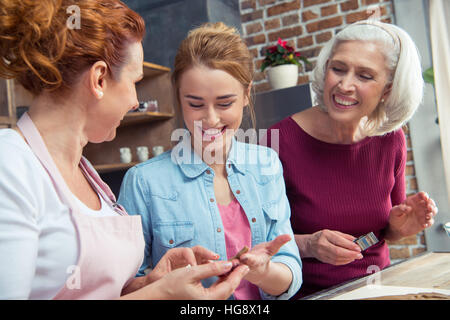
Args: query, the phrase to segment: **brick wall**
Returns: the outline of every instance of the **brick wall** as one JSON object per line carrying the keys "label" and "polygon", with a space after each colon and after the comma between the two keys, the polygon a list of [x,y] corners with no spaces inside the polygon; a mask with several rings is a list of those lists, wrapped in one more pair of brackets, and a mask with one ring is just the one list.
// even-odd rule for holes
{"label": "brick wall", "polygon": [[[379,14],[381,20],[387,22],[395,22],[393,8],[391,0],[239,0],[240,6],[243,35],[254,57],[255,69],[254,87],[256,92],[268,91],[270,87],[264,74],[259,70],[263,60],[262,49],[275,44],[279,37],[286,41],[309,60],[312,64],[303,66],[299,68],[298,84],[308,83],[311,72],[315,64],[316,59],[323,45],[327,41],[345,26],[359,20],[366,19],[373,13],[368,9],[377,6]],[[426,250],[423,232],[419,234],[394,243],[389,243],[392,262],[397,262],[415,255]],[[417,192],[417,183],[414,172],[413,153],[407,125],[403,129],[407,138],[408,148],[408,159],[406,171],[407,195]]]}
{"label": "brick wall", "polygon": [[[395,242],[388,242],[390,252],[391,262],[394,263],[412,257],[427,250],[426,246],[424,232],[421,232],[414,236],[407,237]],[[411,139],[409,133],[409,129],[408,124],[402,127],[406,137],[407,145],[407,160],[405,172],[406,180],[406,194],[409,195],[413,194],[419,191],[415,174],[413,152],[411,144]]]}

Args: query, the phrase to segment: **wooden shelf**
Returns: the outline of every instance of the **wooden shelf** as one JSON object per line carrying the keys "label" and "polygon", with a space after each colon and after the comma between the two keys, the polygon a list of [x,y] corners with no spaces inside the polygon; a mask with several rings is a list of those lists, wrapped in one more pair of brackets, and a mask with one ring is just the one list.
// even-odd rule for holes
{"label": "wooden shelf", "polygon": [[106,173],[121,170],[125,170],[130,168],[139,163],[140,162],[132,162],[128,163],[123,163],[111,164],[95,165],[94,167],[98,173]]}
{"label": "wooden shelf", "polygon": [[0,124],[5,125],[11,125],[15,124],[16,120],[15,121],[15,117],[1,116],[0,117]]}
{"label": "wooden shelf", "polygon": [[121,126],[126,126],[133,125],[139,123],[148,123],[156,121],[165,120],[172,118],[175,115],[172,113],[150,112],[132,112],[127,114],[124,118],[121,123]]}
{"label": "wooden shelf", "polygon": [[3,127],[11,127],[15,125],[17,120],[16,117],[16,111],[14,95],[14,83],[12,80],[8,80],[0,78],[0,125]]}
{"label": "wooden shelf", "polygon": [[144,69],[144,77],[153,77],[164,73],[168,73],[172,70],[170,68],[162,66],[147,62],[145,62],[143,63]]}

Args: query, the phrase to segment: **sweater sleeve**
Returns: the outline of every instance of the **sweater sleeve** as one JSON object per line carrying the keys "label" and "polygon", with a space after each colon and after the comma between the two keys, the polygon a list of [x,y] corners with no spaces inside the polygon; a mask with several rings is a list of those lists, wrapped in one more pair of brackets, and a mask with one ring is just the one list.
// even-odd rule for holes
{"label": "sweater sleeve", "polygon": [[403,202],[406,198],[406,188],[405,171],[407,155],[406,144],[406,140],[402,129],[398,129],[394,134],[395,142],[391,145],[395,146],[394,154],[396,158],[395,161],[395,183],[391,193],[391,200],[392,206],[398,205]]}

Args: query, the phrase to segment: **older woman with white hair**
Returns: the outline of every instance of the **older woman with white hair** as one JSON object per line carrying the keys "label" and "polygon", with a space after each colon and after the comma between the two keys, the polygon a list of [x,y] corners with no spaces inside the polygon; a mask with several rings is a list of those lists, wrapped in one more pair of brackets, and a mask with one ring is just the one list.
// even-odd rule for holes
{"label": "older woman with white hair", "polygon": [[[405,137],[401,128],[412,116],[422,100],[423,88],[420,60],[416,46],[407,33],[395,25],[371,21],[362,21],[346,27],[327,43],[320,52],[314,72],[312,85],[316,96],[316,105],[283,120],[270,128],[267,141],[271,143],[273,130],[278,130],[279,138],[278,150],[283,165],[287,191],[292,211],[291,222],[303,263],[304,284],[296,297],[302,297],[317,291],[384,268],[390,264],[388,247],[385,240],[397,240],[417,233],[433,224],[433,218],[437,211],[434,201],[423,191],[406,197],[405,177],[406,153]],[[358,245],[356,239],[371,232],[374,233]]]}

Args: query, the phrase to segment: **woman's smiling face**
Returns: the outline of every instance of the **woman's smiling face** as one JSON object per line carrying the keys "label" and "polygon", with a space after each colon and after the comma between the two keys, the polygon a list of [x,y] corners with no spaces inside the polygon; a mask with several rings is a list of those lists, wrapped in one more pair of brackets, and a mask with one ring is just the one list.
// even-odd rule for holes
{"label": "woman's smiling face", "polygon": [[[222,150],[225,156],[231,144],[231,140],[242,121],[244,106],[248,105],[249,101],[243,86],[240,82],[228,73],[219,69],[212,69],[201,65],[197,65],[189,69],[181,75],[179,89],[179,98],[183,114],[184,121],[193,138],[192,143],[197,153],[202,152],[202,157],[205,153],[206,148],[212,152]],[[196,147],[201,145],[201,150]]]}
{"label": "woman's smiling face", "polygon": [[351,41],[346,41],[337,45],[333,55],[327,63],[324,91],[324,103],[330,116],[337,121],[352,123],[358,123],[365,116],[370,116],[377,107],[382,99],[387,99],[390,88],[388,84],[390,73],[386,65],[385,57],[377,44],[373,42]]}

